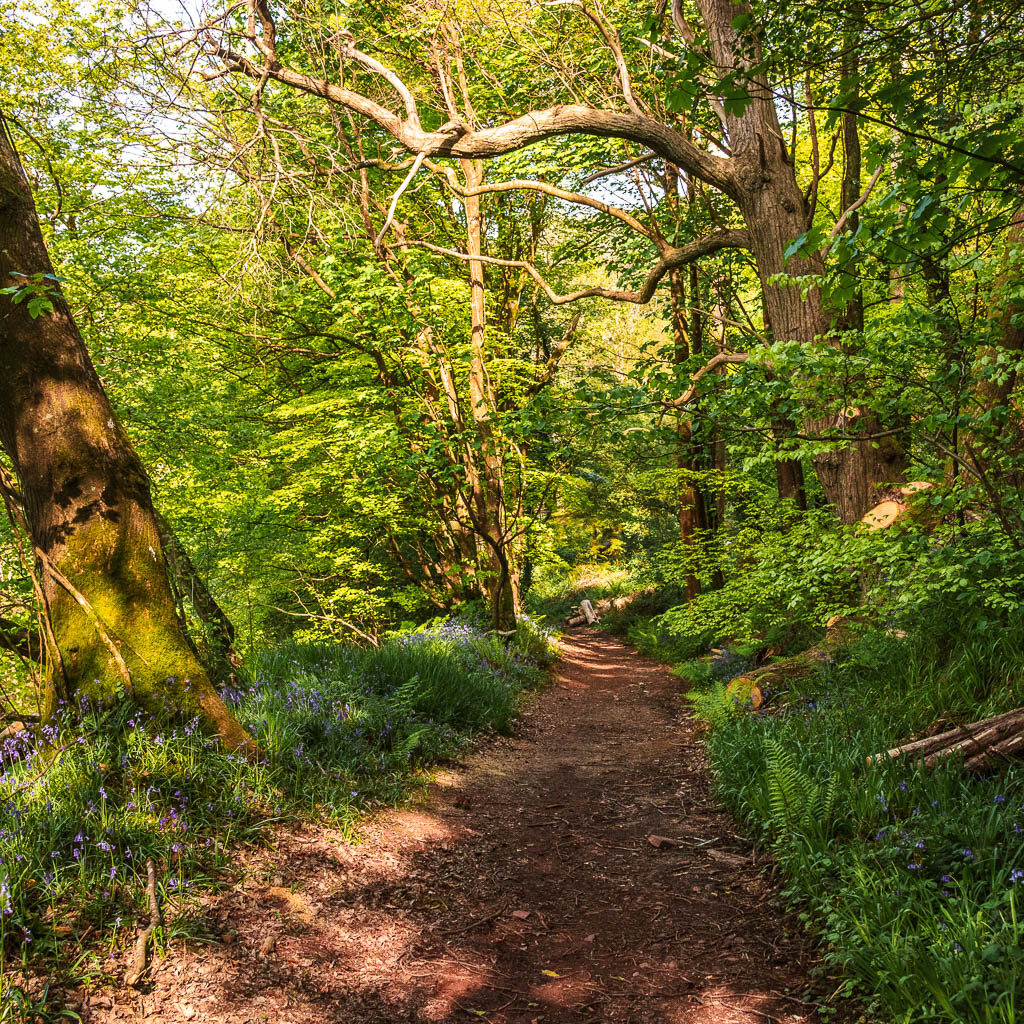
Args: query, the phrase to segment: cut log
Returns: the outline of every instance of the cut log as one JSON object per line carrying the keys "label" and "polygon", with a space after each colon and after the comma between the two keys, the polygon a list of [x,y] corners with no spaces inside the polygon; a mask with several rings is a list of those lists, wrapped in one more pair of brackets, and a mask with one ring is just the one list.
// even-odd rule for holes
{"label": "cut log", "polygon": [[909,756],[915,763],[921,763],[930,768],[950,757],[963,756],[965,768],[975,771],[983,771],[999,763],[1024,754],[1024,708],[1018,708],[1008,712],[956,727],[941,733],[902,744],[886,752],[873,755],[867,759],[869,763]]}
{"label": "cut log", "polygon": [[855,617],[837,617],[830,619],[827,625],[825,638],[818,644],[800,653],[751,670],[733,679],[727,687],[727,692],[743,700],[749,699],[756,710],[763,703],[765,690],[769,688],[780,688],[790,681],[810,675],[824,662],[830,660],[837,649],[845,645],[851,639],[851,626],[858,621]]}
{"label": "cut log", "polygon": [[592,604],[589,600],[585,599],[581,602],[580,608],[581,612],[585,619],[588,625],[592,625],[597,624],[600,620]]}
{"label": "cut log", "polygon": [[917,496],[934,488],[933,484],[927,481],[912,481],[898,489],[892,498],[882,501],[871,509],[861,518],[860,523],[865,529],[872,532],[887,529],[895,524],[910,518],[926,527],[934,526],[935,511],[932,506],[915,500]]}

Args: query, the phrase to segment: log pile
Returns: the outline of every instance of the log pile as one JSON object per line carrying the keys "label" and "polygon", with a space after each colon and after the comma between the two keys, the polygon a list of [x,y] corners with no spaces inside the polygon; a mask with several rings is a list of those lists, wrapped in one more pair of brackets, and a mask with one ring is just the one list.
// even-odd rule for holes
{"label": "log pile", "polygon": [[1024,708],[1018,708],[1011,711],[964,725],[933,735],[908,741],[883,753],[873,755],[867,759],[869,764],[908,756],[912,761],[931,767],[950,757],[963,756],[965,769],[980,772],[996,767],[1001,763],[1024,754]]}

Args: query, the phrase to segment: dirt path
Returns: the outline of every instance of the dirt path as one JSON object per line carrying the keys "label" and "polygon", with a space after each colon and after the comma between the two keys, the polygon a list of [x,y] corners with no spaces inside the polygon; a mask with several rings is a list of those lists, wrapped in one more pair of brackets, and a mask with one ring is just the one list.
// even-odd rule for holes
{"label": "dirt path", "polygon": [[[608,636],[578,633],[566,639],[556,683],[533,701],[513,739],[496,741],[438,780],[420,810],[391,813],[370,824],[360,845],[347,845],[321,830],[290,830],[279,835],[273,849],[253,854],[247,883],[210,904],[209,925],[219,942],[174,953],[156,966],[149,993],[126,1000],[120,993],[97,993],[85,1009],[92,1020],[129,1020],[368,1024],[485,1019],[495,1024],[593,1022],[740,1024],[818,1020],[798,998],[809,974],[809,944],[779,907],[748,846],[709,798],[706,766],[693,724],[680,713],[677,678]],[[683,845],[652,846],[649,835],[669,837]]]}

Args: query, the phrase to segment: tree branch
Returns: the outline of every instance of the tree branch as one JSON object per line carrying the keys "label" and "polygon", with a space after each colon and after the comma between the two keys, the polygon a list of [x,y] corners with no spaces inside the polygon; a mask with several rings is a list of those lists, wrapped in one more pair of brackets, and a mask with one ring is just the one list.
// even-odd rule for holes
{"label": "tree branch", "polygon": [[676,409],[686,406],[697,394],[697,385],[701,379],[726,364],[741,364],[749,361],[749,353],[739,353],[719,352],[690,377],[690,385],[681,396],[663,404],[666,409]]}
{"label": "tree branch", "polygon": [[[730,158],[717,156],[703,150],[679,132],[649,116],[634,112],[615,112],[577,104],[565,104],[534,111],[495,126],[473,130],[464,124],[447,125],[434,132],[424,131],[414,113],[415,101],[403,83],[400,92],[406,104],[406,118],[356,91],[271,62],[263,68],[222,42],[212,42],[207,52],[223,61],[231,70],[259,81],[265,74],[277,82],[324,99],[366,117],[393,136],[408,152],[430,155],[477,159],[496,157],[546,139],[569,134],[626,139],[642,145],[734,198],[740,193]],[[398,90],[401,80],[381,64],[352,47],[346,47],[344,54],[383,76]]]}
{"label": "tree branch", "polygon": [[[648,274],[643,286],[637,292],[595,286],[562,295],[555,292],[533,264],[526,261],[477,255],[471,258],[493,265],[521,269],[531,277],[554,305],[562,305],[585,298],[598,297],[616,301],[644,304],[649,301],[661,279],[671,270],[688,265],[704,257],[727,248],[750,248],[748,232],[737,229],[724,229],[713,234],[667,250]],[[435,245],[426,241],[416,240],[396,244],[395,248],[416,247],[465,261],[471,260],[469,254]]]}
{"label": "tree branch", "polygon": [[830,232],[829,240],[819,253],[819,257],[823,259],[827,256],[836,238],[841,232],[852,214],[867,202],[884,169],[884,165],[880,162],[864,191],[857,200],[844,211]]}
{"label": "tree branch", "polygon": [[566,190],[546,182],[526,179],[514,179],[507,181],[465,189],[460,185],[452,169],[428,161],[427,165],[429,169],[443,175],[450,188],[462,197],[519,190],[536,191],[574,204],[587,206],[620,220],[633,230],[655,242],[654,233],[628,212],[597,199],[579,193]]}

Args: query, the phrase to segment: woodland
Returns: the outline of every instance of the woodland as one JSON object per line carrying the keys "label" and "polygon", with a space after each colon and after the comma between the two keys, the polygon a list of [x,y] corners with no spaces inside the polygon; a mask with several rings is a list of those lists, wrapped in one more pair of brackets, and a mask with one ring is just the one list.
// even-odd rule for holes
{"label": "woodland", "polygon": [[251,0],[0,1],[0,1020],[87,1019],[75,987],[139,989],[153,960],[196,938],[201,906],[277,822],[300,819],[353,834],[367,814],[407,801],[475,738],[508,733],[558,670],[558,634],[612,635],[675,671],[677,707],[699,730],[714,798],[769,862],[772,885],[809,934],[822,966],[801,997],[807,1020],[1003,1022],[1024,1019],[1024,956],[1017,900],[1024,892],[1024,407],[1024,22],[1015,0]]}

